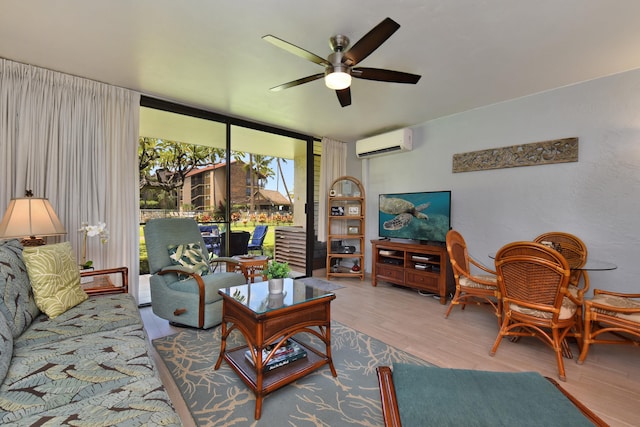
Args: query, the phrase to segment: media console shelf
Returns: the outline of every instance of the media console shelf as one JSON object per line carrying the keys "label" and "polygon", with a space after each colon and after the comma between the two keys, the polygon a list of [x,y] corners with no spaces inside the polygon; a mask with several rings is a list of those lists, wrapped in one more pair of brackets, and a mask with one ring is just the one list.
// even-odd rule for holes
{"label": "media console shelf", "polygon": [[454,293],[455,287],[452,272],[447,252],[446,247],[433,245],[413,243],[406,243],[387,240],[372,240],[372,285],[377,286],[378,280],[433,293],[439,296],[441,304],[446,304],[447,296]]}

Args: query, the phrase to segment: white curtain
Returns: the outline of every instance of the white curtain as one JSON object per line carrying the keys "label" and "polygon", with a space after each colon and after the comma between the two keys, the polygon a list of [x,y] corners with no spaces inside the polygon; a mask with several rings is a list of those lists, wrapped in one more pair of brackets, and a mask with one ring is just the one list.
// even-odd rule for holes
{"label": "white curtain", "polygon": [[78,231],[83,221],[95,226],[99,221],[105,222],[110,235],[109,241],[103,245],[97,237],[87,239],[87,259],[93,260],[96,268],[128,266],[130,292],[137,297],[139,247],[138,172],[137,157],[140,93],[36,67],[0,59],[0,204],[0,214],[4,212],[11,197],[23,197],[27,189],[33,190],[34,196],[48,198],[67,230],[67,235],[58,240],[70,240],[80,260],[82,236]]}
{"label": "white curtain", "polygon": [[328,192],[334,180],[346,174],[346,167],[347,147],[345,143],[340,141],[334,140],[324,137],[322,141],[321,167],[319,193],[318,241],[327,241],[327,212]]}

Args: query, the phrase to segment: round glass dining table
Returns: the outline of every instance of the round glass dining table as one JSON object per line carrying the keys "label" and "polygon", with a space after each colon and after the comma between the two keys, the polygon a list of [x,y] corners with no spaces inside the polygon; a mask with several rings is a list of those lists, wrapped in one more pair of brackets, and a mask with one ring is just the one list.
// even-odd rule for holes
{"label": "round glass dining table", "polygon": [[[586,262],[582,267],[576,268],[571,268],[572,270],[593,271],[604,271],[613,270],[617,269],[617,265],[613,263],[607,261],[603,261],[594,259],[590,259],[588,258]],[[495,259],[496,253],[491,253],[487,256],[492,259]]]}
{"label": "round glass dining table", "polygon": [[575,270],[592,271],[602,271],[613,270],[617,269],[617,265],[613,263],[606,261],[602,261],[588,258],[585,264],[581,267]]}

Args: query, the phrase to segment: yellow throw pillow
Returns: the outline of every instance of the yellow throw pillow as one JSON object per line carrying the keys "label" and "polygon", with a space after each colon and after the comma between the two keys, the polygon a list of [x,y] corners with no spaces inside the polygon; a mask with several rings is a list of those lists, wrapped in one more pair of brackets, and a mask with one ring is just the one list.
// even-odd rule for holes
{"label": "yellow throw pillow", "polygon": [[64,242],[57,244],[46,245],[35,247],[26,247],[23,252],[24,260],[34,294],[36,304],[41,311],[47,314],[50,318],[54,318],[71,308],[86,300],[88,296],[81,287],[79,268],[75,260],[70,242]]}

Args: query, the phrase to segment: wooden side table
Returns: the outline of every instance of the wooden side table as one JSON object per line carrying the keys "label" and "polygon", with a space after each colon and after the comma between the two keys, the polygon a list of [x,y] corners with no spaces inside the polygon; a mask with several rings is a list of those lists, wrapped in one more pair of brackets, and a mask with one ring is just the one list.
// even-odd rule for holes
{"label": "wooden side table", "polygon": [[264,271],[266,268],[269,260],[268,256],[264,256],[234,256],[232,258],[238,261],[240,270],[244,275],[248,283],[253,283],[256,281],[260,282],[268,279],[264,275]]}
{"label": "wooden side table", "polygon": [[[81,272],[81,277],[85,278],[88,277],[93,279],[81,284],[84,291],[89,295],[100,295],[109,294],[128,293],[128,267],[119,267],[117,268],[99,270],[86,270]],[[111,278],[111,275],[116,275],[117,273],[120,277],[119,283],[114,283]]]}

